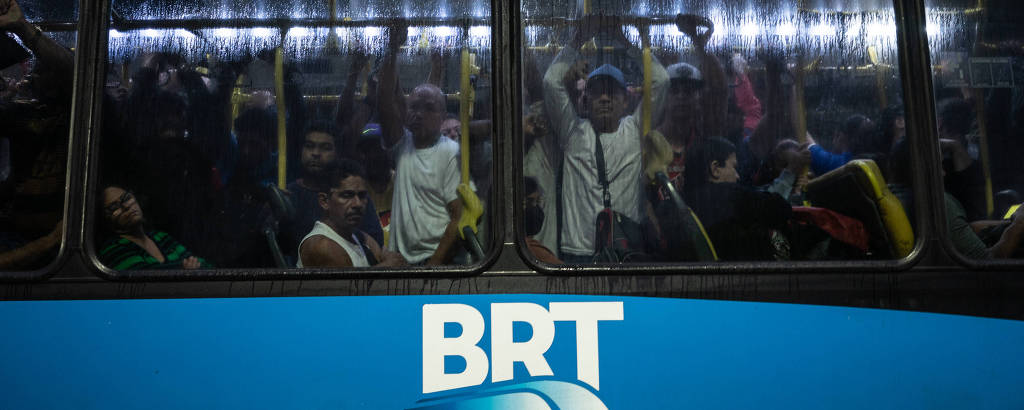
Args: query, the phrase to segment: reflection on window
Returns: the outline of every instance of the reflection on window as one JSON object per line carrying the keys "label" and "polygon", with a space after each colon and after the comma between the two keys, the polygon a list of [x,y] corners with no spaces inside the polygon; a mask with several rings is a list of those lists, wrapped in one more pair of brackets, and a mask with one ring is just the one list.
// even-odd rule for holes
{"label": "reflection on window", "polygon": [[590,2],[557,6],[524,1],[524,108],[525,242],[539,260],[551,263],[582,263],[898,259],[908,255],[915,241],[907,217],[887,187],[890,150],[904,135],[896,54],[896,29],[891,3],[870,0],[839,2],[774,1],[742,8],[730,2]]}
{"label": "reflection on window", "polygon": [[[246,4],[207,4],[218,11],[167,17],[153,7],[114,2],[124,18],[114,20],[110,31],[101,158],[102,178],[96,194],[96,250],[100,261],[112,269],[302,267],[388,267],[471,263],[482,258],[489,238],[487,204],[491,194],[490,55],[489,3],[436,1],[410,8],[389,1],[371,1],[360,7],[342,4],[338,10],[326,10],[327,2],[262,8]],[[302,19],[303,25],[277,26],[277,18]],[[183,1],[168,7],[191,9],[195,2]]]}
{"label": "reflection on window", "polygon": [[78,16],[71,1],[59,13],[37,1],[0,1],[0,124],[0,204],[0,270],[25,270],[42,268],[56,257],[63,230],[63,214],[73,69],[73,56],[68,47],[74,44],[74,32],[44,32],[30,22],[47,21],[49,26],[73,30]]}
{"label": "reflection on window", "polygon": [[1020,122],[1024,119],[1024,102],[1021,98],[1024,61],[1021,57],[1020,41],[1024,32],[1017,26],[1024,15],[1024,5],[1014,2],[992,2],[988,4],[963,1],[927,1],[928,37],[931,50],[936,98],[937,131],[943,156],[944,203],[949,237],[959,253],[971,259],[1016,258],[1024,256],[1021,241],[1024,235],[1024,212],[1017,213],[1024,189],[1024,169],[1018,156],[1024,151],[1024,143],[1019,137]]}

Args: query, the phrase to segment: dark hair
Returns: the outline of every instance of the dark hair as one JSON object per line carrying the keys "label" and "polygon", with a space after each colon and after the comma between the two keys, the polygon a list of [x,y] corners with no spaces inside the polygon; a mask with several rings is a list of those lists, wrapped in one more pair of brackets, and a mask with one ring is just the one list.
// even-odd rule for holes
{"label": "dark hair", "polygon": [[684,190],[688,192],[709,182],[711,175],[711,169],[712,163],[717,162],[723,165],[730,156],[736,153],[735,145],[723,138],[719,137],[711,137],[699,143],[687,150],[685,158],[684,185]]}
{"label": "dark hair", "polygon": [[937,117],[942,124],[942,127],[957,135],[966,135],[970,132],[973,119],[973,108],[969,102],[961,98],[948,98],[938,102],[936,111]]}
{"label": "dark hair", "polygon": [[307,135],[314,132],[318,132],[330,135],[334,139],[336,140],[340,134],[336,126],[332,122],[326,121],[315,121],[307,126],[303,133],[303,141]]}
{"label": "dark hair", "polygon": [[901,118],[905,117],[903,105],[897,103],[886,108],[882,113],[880,121],[883,140],[891,145],[894,143],[896,136],[892,134],[892,128],[897,118]]}
{"label": "dark hair", "polygon": [[524,177],[524,181],[525,187],[524,192],[524,196],[532,194],[539,191],[539,185],[536,178],[527,176],[528,177]]}
{"label": "dark hair", "polygon": [[889,183],[909,185],[912,183],[912,164],[909,144],[906,138],[902,138],[895,143],[889,155],[888,166],[888,173],[887,178]]}
{"label": "dark hair", "polygon": [[234,126],[237,133],[242,134],[254,135],[260,137],[271,140],[277,129],[277,118],[270,110],[257,108],[250,108],[243,111],[234,121]]}
{"label": "dark hair", "polygon": [[365,169],[357,162],[346,158],[338,160],[334,167],[328,170],[326,182],[327,182],[322,188],[325,192],[340,185],[342,181],[351,176],[355,176],[366,179]]}
{"label": "dark hair", "polygon": [[849,151],[854,154],[885,152],[889,147],[880,147],[880,137],[876,128],[871,130],[865,131],[862,129],[865,123],[870,121],[869,117],[859,114],[855,114],[848,117],[842,124],[841,131],[846,137]]}

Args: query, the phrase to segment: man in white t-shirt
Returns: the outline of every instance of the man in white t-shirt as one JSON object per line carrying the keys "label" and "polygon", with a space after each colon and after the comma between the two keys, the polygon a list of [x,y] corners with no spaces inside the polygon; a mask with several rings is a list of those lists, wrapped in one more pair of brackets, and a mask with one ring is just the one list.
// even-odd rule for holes
{"label": "man in white t-shirt", "polygon": [[380,121],[384,139],[394,152],[396,165],[390,236],[388,248],[399,252],[412,264],[438,265],[451,262],[456,249],[458,222],[463,208],[456,191],[460,182],[459,145],[451,139],[442,137],[441,128],[446,116],[446,97],[436,85],[422,84],[416,87],[404,102],[397,95],[396,55],[400,46],[406,42],[407,32],[406,27],[393,27],[388,49],[380,73],[379,94],[378,98]]}
{"label": "man in white t-shirt", "polygon": [[348,159],[339,161],[337,168],[331,171],[327,179],[328,191],[318,193],[318,202],[323,211],[323,216],[315,222],[312,230],[302,240],[299,245],[297,267],[383,267],[402,266],[406,264],[405,259],[398,253],[381,249],[380,245],[371,237],[358,229],[363,219],[368,199],[368,192],[363,169],[356,163]]}
{"label": "man in white t-shirt", "polygon": [[[591,261],[595,250],[595,217],[604,208],[595,153],[596,139],[599,135],[603,149],[612,207],[616,211],[637,222],[643,221],[646,214],[642,175],[642,104],[632,113],[627,115],[628,97],[623,73],[609,63],[598,67],[587,77],[583,108],[587,111],[587,118],[578,117],[562,79],[577,59],[579,49],[583,42],[601,31],[606,31],[628,47],[632,46],[622,33],[623,26],[618,18],[611,16],[590,16],[584,21],[571,44],[563,49],[548,69],[544,78],[544,98],[549,121],[564,153],[562,198],[563,204],[562,232],[560,248],[562,260],[568,263],[583,263]],[[656,111],[662,105],[668,80],[664,67],[652,56],[651,78],[652,108]],[[629,51],[632,56],[634,48]]]}

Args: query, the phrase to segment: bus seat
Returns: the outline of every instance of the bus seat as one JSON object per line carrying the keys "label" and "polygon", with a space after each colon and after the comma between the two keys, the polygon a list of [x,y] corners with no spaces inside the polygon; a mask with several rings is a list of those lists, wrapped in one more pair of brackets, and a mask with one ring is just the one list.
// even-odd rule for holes
{"label": "bus seat", "polygon": [[679,230],[679,235],[666,234],[678,239],[679,244],[674,240],[668,243],[668,247],[675,247],[669,253],[684,260],[703,261],[719,261],[717,253],[706,231],[698,217],[685,203],[665,173],[660,171],[655,173],[655,181],[664,191],[668,193],[669,199],[655,209],[656,215],[663,224],[662,229],[670,231]]}
{"label": "bus seat", "polygon": [[871,160],[858,159],[850,162],[809,182],[807,186],[807,197],[815,206],[824,207],[861,220],[868,231],[872,245],[872,251],[882,258],[902,258],[909,255],[914,245],[914,236],[909,220],[900,202],[889,190],[877,165]]}

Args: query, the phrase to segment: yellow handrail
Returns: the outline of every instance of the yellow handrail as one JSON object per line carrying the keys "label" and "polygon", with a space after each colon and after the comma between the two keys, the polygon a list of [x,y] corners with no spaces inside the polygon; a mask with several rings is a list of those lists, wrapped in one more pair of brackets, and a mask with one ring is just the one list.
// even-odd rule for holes
{"label": "yellow handrail", "polygon": [[280,189],[285,190],[287,182],[286,180],[287,164],[287,141],[285,117],[284,85],[283,54],[283,47],[277,47],[275,54],[275,62],[274,66],[275,80],[275,98],[277,113],[278,156],[277,184]]}
{"label": "yellow handrail", "polygon": [[652,57],[650,47],[643,47],[642,65],[643,69],[642,96],[642,135],[647,135],[651,131],[652,123],[652,118],[651,73]]}
{"label": "yellow handrail", "polygon": [[461,180],[457,192],[463,204],[463,208],[458,225],[458,232],[462,240],[467,240],[466,227],[474,234],[478,233],[477,221],[483,215],[483,207],[480,200],[470,185],[470,121],[472,114],[472,105],[475,98],[474,93],[470,79],[477,69],[472,62],[472,56],[467,48],[463,48],[461,57],[460,102],[460,125],[461,139],[460,143],[461,159]]}

